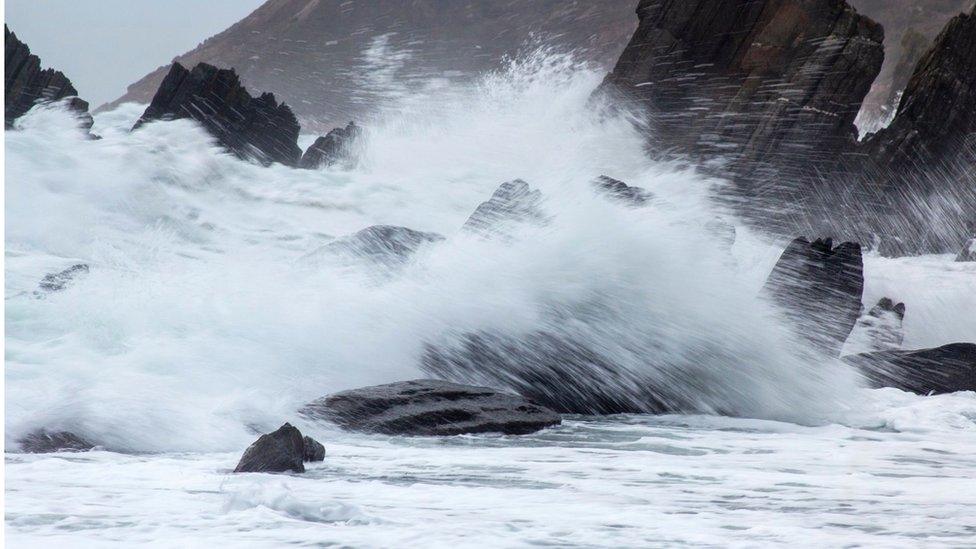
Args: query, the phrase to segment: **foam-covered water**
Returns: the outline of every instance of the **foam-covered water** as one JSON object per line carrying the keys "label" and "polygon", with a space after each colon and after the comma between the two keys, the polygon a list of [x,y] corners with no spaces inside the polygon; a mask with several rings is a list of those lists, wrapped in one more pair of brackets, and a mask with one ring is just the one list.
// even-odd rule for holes
{"label": "foam-covered water", "polygon": [[[604,116],[588,98],[602,76],[560,56],[536,56],[468,87],[433,86],[423,93],[397,94],[395,107],[369,121],[359,165],[354,169],[308,171],[248,164],[222,152],[201,129],[186,121],[160,123],[127,133],[142,107],[132,104],[97,117],[95,129],[104,139],[86,141],[65,111],[38,107],[6,134],[6,386],[6,444],[37,428],[75,432],[112,451],[72,455],[7,457],[8,533],[21,544],[80,542],[204,545],[210,540],[275,545],[292,542],[362,546],[563,544],[580,546],[785,541],[818,528],[828,544],[844,539],[900,544],[922,537],[956,539],[975,533],[970,498],[941,492],[968,481],[976,432],[976,396],[970,394],[924,399],[892,391],[868,391],[842,363],[810,358],[755,295],[781,248],[742,228],[730,255],[704,227],[718,217],[735,222],[708,199],[718,182],[676,165],[649,161],[630,119]],[[451,331],[485,330],[513,335],[554,328],[552,311],[569,312],[575,333],[628,368],[647,374],[694,413],[728,413],[750,420],[699,416],[582,420],[527,438],[375,439],[302,424],[325,442],[330,455],[306,476],[228,475],[240,451],[260,432],[292,419],[300,404],[338,389],[421,377],[417,362],[423,344]],[[976,269],[944,257],[897,260],[868,257],[866,303],[885,295],[907,302],[906,346],[924,346],[976,338]],[[395,276],[378,278],[369,269],[308,261],[309,254],[334,239],[376,223],[442,233],[447,240],[425,248]],[[548,225],[523,227],[512,240],[483,240],[457,232],[471,211],[503,181],[521,177],[543,193]],[[596,195],[589,180],[603,173],[657,194],[653,207],[630,209]],[[81,262],[91,267],[63,292],[35,295],[41,277]]]}

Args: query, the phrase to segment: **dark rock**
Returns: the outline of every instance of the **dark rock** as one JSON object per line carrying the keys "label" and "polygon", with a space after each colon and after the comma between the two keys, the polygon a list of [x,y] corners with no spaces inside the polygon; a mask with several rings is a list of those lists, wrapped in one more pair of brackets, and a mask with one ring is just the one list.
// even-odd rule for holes
{"label": "dark rock", "polygon": [[968,153],[970,145],[965,138],[976,133],[976,7],[968,14],[961,14],[950,21],[915,68],[901,99],[896,116],[890,125],[868,139],[864,148],[878,166],[896,180],[904,180],[909,176],[912,183],[919,183],[918,178],[912,176],[917,172],[955,161],[961,154]]}
{"label": "dark rock", "polygon": [[278,430],[260,437],[245,450],[234,472],[281,472],[290,471],[301,473],[305,471],[303,463],[306,455],[306,449],[303,436],[299,430],[288,423],[284,423]]}
{"label": "dark rock", "polygon": [[665,143],[679,152],[708,157],[724,156],[733,160],[728,166],[736,174],[748,174],[766,166],[792,171],[821,170],[836,160],[838,152],[850,150],[856,141],[855,117],[883,62],[883,28],[857,12],[842,0],[641,0],[637,7],[639,27],[603,87],[625,101],[636,103],[649,114],[656,148]]}
{"label": "dark rock", "polygon": [[78,276],[84,275],[89,272],[89,266],[85,264],[76,264],[57,273],[53,273],[45,275],[39,284],[39,290],[46,292],[54,292],[61,291],[65,289],[76,280]]}
{"label": "dark rock", "polygon": [[309,403],[301,412],[311,418],[331,421],[346,429],[357,431],[395,435],[444,436],[472,433],[528,434],[562,422],[558,415],[523,398],[488,388],[464,385],[436,380],[414,380],[340,392]]}
{"label": "dark rock", "polygon": [[49,432],[45,430],[38,430],[27,435],[18,441],[22,451],[28,453],[78,452],[91,450],[96,446],[87,440],[70,432],[65,431]]}
{"label": "dark rock", "polygon": [[275,162],[290,166],[296,166],[302,153],[297,144],[300,127],[288,105],[277,103],[273,94],[265,93],[256,98],[252,97],[243,86],[234,69],[222,69],[203,63],[198,64],[190,72],[178,63],[174,63],[143,115],[135,125],[134,130],[151,121],[189,118],[198,122],[226,148],[241,158],[256,160],[266,165]]}
{"label": "dark rock", "polygon": [[904,339],[903,322],[906,311],[905,303],[896,303],[891,299],[886,297],[879,300],[877,304],[859,318],[848,340],[848,345],[853,345],[860,351],[883,351],[900,349]]}
{"label": "dark rock", "polygon": [[486,238],[506,236],[511,229],[521,223],[544,223],[546,219],[541,209],[542,195],[540,191],[534,190],[521,178],[501,184],[489,200],[480,204],[462,227],[462,231],[473,233]]}
{"label": "dark rock", "polygon": [[955,262],[976,262],[976,237],[975,237],[968,240],[964,245],[962,249],[956,257]]}
{"label": "dark rock", "polygon": [[345,128],[336,128],[332,130],[324,137],[320,136],[303,154],[299,163],[299,168],[314,169],[322,167],[328,167],[341,162],[349,162],[356,143],[362,136],[362,129],[351,121]]}
{"label": "dark rock", "polygon": [[763,289],[764,294],[782,309],[800,336],[806,339],[815,348],[830,356],[838,356],[860,314],[864,282],[861,249],[859,244],[846,242],[834,248],[831,239],[819,240],[811,243],[803,237],[793,240],[780,257],[768,278]]}
{"label": "dark rock", "polygon": [[655,196],[652,193],[640,187],[630,186],[623,182],[605,175],[601,175],[594,180],[593,183],[599,191],[612,198],[627,204],[635,206],[641,206],[645,204]]}
{"label": "dark rock", "polygon": [[311,462],[324,461],[325,453],[325,449],[323,445],[307,435],[303,437],[304,447],[304,451],[303,460],[306,462]]}
{"label": "dark rock", "polygon": [[976,391],[976,344],[966,343],[956,343],[936,348],[910,351],[887,351],[847,356],[843,358],[858,368],[875,388],[892,387],[922,395],[949,393],[959,391]]}
{"label": "dark rock", "polygon": [[424,245],[443,241],[444,237],[436,233],[422,232],[399,226],[378,225],[365,228],[351,235],[339,238],[312,253],[310,257],[332,256],[344,259],[359,260],[364,259],[373,263],[394,267],[404,263]]}
{"label": "dark rock", "polygon": [[534,402],[560,413],[583,414],[650,413],[677,411],[681,408],[658,398],[652,383],[613,362],[574,338],[541,331],[536,331],[517,338],[482,332],[459,335],[456,343],[426,344],[420,365],[427,374],[471,383],[480,383],[506,387]]}
{"label": "dark rock", "polygon": [[41,62],[38,56],[31,54],[28,46],[19,40],[13,32],[5,24],[5,127],[9,129],[17,118],[23,115],[39,102],[50,102],[65,100],[67,107],[78,114],[86,130],[91,128],[93,121],[88,111],[88,103],[77,97],[77,91],[69,80],[62,72],[51,69],[41,70]]}

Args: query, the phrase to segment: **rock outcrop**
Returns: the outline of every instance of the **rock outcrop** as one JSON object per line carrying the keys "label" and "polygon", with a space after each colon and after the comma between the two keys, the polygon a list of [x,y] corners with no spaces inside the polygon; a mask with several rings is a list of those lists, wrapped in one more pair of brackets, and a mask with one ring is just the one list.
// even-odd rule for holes
{"label": "rock outcrop", "polygon": [[484,387],[478,387],[428,379],[422,379],[344,391],[319,399],[303,407],[301,413],[311,419],[331,421],[348,430],[394,435],[433,436],[445,436],[473,433],[529,434],[560,423],[561,419],[557,414],[524,398]]}
{"label": "rock outcrop", "polygon": [[416,231],[405,227],[384,225],[374,225],[361,230],[351,235],[341,237],[323,246],[305,257],[316,260],[328,257],[348,262],[367,261],[372,264],[396,267],[406,263],[422,246],[443,241],[444,237],[436,233]]}
{"label": "rock outcrop", "polygon": [[[915,174],[956,162],[959,156],[971,152],[976,138],[976,6],[971,13],[959,15],[950,21],[918,64],[902,96],[896,116],[890,125],[868,139],[865,149],[879,169],[898,181],[924,184]],[[976,160],[967,158],[966,162],[971,170],[971,162]]]}
{"label": "rock outcrop", "polygon": [[850,7],[844,0],[641,0],[637,8],[639,27],[607,80],[607,87],[624,100],[638,104],[650,115],[655,147],[669,146],[681,153],[707,157],[723,156],[732,160],[728,167],[737,175],[752,174],[764,167],[774,167],[779,174],[821,169],[835,161],[839,153],[852,149],[857,138],[853,121],[883,62],[883,28]]}
{"label": "rock outcrop", "polygon": [[976,344],[968,343],[957,343],[931,349],[904,351],[888,351],[847,356],[843,359],[856,366],[875,388],[891,387],[922,395],[951,393],[959,391],[976,391]]}
{"label": "rock outcrop", "polygon": [[333,166],[338,163],[348,163],[352,157],[357,142],[362,136],[362,129],[352,121],[344,128],[336,128],[332,130],[325,136],[321,136],[304,152],[298,166],[305,169],[314,169]]}
{"label": "rock outcrop", "polygon": [[89,266],[86,264],[76,264],[59,272],[45,275],[40,282],[38,287],[40,292],[55,292],[62,291],[76,281],[78,277],[85,275],[89,272]]}
{"label": "rock outcrop", "polygon": [[295,167],[302,155],[297,143],[300,127],[289,107],[276,101],[273,94],[265,93],[256,98],[251,96],[241,83],[234,69],[221,69],[202,62],[189,71],[178,63],[174,63],[159,87],[149,106],[133,128],[134,130],[151,121],[189,118],[198,122],[226,148],[241,158],[256,160],[266,165],[275,162]]}
{"label": "rock outcrop", "polygon": [[502,183],[488,200],[480,204],[464,224],[461,230],[487,238],[508,236],[512,229],[523,223],[543,223],[547,220],[541,208],[542,198],[541,192],[533,189],[523,180],[517,179],[509,182]]}
{"label": "rock outcrop", "polygon": [[309,437],[305,436],[296,428],[288,423],[284,423],[278,430],[261,436],[245,450],[234,472],[283,472],[290,471],[298,473],[305,472],[304,462],[313,461],[320,461],[324,459],[325,451],[323,446]]}
{"label": "rock outcrop", "polygon": [[65,100],[68,107],[78,113],[86,130],[91,128],[93,121],[88,112],[88,103],[77,97],[78,93],[70,81],[62,72],[51,69],[41,69],[41,62],[38,56],[31,54],[29,47],[18,39],[5,24],[5,127],[10,129],[17,118],[23,115],[39,102],[50,102]]}
{"label": "rock outcrop", "polygon": [[834,248],[832,239],[819,239],[811,243],[803,237],[793,240],[780,257],[766,281],[762,292],[773,302],[781,308],[799,336],[804,338],[816,349],[830,356],[838,356],[859,317],[864,284],[862,255],[860,245],[848,241]]}
{"label": "rock outcrop", "polygon": [[593,182],[594,187],[601,193],[608,197],[625,204],[633,206],[642,206],[655,197],[652,193],[640,187],[630,186],[623,182],[605,175],[600,175]]}
{"label": "rock outcrop", "polygon": [[891,299],[886,297],[879,300],[877,304],[859,318],[847,342],[847,352],[867,352],[897,350],[901,349],[904,338],[903,322],[906,311],[905,303],[896,303]]}
{"label": "rock outcrop", "polygon": [[76,434],[66,431],[57,431],[53,432],[41,429],[30,433],[17,441],[22,452],[29,453],[78,452],[91,450],[95,448],[95,444]]}

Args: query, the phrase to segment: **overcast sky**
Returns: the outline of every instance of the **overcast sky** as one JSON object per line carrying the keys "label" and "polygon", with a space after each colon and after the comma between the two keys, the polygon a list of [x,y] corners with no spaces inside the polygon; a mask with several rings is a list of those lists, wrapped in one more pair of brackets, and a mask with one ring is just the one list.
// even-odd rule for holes
{"label": "overcast sky", "polygon": [[121,96],[127,86],[159,66],[169,63],[175,56],[190,50],[205,39],[223,30],[244,17],[265,0],[6,0],[5,21],[13,32],[41,58],[43,68],[53,67],[64,72],[79,91],[80,96],[94,107]]}

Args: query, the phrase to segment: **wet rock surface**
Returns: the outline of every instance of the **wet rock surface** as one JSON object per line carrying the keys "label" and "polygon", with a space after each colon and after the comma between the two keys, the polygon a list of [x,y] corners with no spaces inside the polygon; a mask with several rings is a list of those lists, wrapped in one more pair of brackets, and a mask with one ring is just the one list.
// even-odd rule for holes
{"label": "wet rock surface", "polygon": [[956,257],[955,262],[976,262],[976,237],[970,239],[964,244],[962,249]]}
{"label": "wet rock surface", "polygon": [[300,412],[311,419],[331,421],[348,430],[394,435],[433,436],[445,436],[474,433],[528,434],[560,423],[561,419],[557,414],[526,399],[489,388],[466,385],[431,379],[422,379],[350,390],[327,396],[307,404]]}
{"label": "wet rock surface", "polygon": [[348,163],[351,159],[357,142],[362,136],[362,129],[352,121],[344,128],[336,128],[332,130],[325,136],[320,136],[303,154],[299,163],[299,168],[312,169],[332,166],[341,163]]}
{"label": "wet rock surface", "polygon": [[630,186],[622,181],[603,175],[594,179],[593,184],[598,191],[611,198],[620,202],[634,206],[642,206],[654,198],[654,194],[640,187]]}
{"label": "wet rock surface", "polygon": [[476,234],[485,238],[504,237],[514,228],[521,223],[539,224],[547,221],[541,209],[542,195],[540,191],[534,190],[524,180],[516,179],[500,185],[489,199],[478,206],[462,227],[462,231]]}
{"label": "wet rock surface", "polygon": [[976,391],[976,344],[968,343],[956,343],[931,349],[903,351],[889,351],[861,354],[844,357],[846,361],[856,366],[875,388],[891,387],[922,395],[950,393],[960,391]]}
{"label": "wet rock surface", "polygon": [[348,261],[357,261],[364,260],[370,263],[392,267],[400,265],[408,261],[422,246],[443,241],[444,237],[436,233],[416,231],[405,227],[385,225],[374,225],[347,236],[338,238],[309,255],[314,258],[332,257]]}
{"label": "wet rock surface", "polygon": [[90,269],[87,264],[76,264],[57,273],[52,273],[45,275],[38,285],[39,293],[46,293],[63,291],[73,283],[80,277],[86,275]]}
{"label": "wet rock surface", "polygon": [[58,431],[52,432],[44,430],[37,430],[18,440],[21,451],[28,453],[35,453],[72,452],[87,451],[95,448],[95,444],[76,434],[66,431]]}
{"label": "wet rock surface", "polygon": [[901,349],[904,338],[903,322],[906,312],[906,307],[904,303],[896,303],[891,299],[886,297],[881,299],[865,314],[859,318],[850,336],[848,343],[861,351],[884,351]]}
{"label": "wet rock surface", "polygon": [[834,247],[831,239],[818,239],[812,243],[801,237],[792,241],[776,263],[763,288],[763,294],[782,309],[785,315],[793,324],[799,336],[807,340],[813,347],[830,356],[838,356],[860,315],[864,284],[863,263],[860,245],[847,242]]}
{"label": "wet rock surface", "polygon": [[726,156],[735,159],[729,167],[738,174],[755,172],[764,166],[801,171],[812,163],[827,164],[834,161],[836,153],[852,148],[857,138],[853,122],[883,62],[883,31],[880,25],[857,13],[843,0],[804,1],[800,0],[641,0],[637,7],[639,27],[606,81],[608,88],[626,102],[637,104],[654,118],[653,137],[680,152],[707,156]]}
{"label": "wet rock surface", "polygon": [[300,130],[299,124],[289,107],[276,101],[273,94],[267,93],[253,98],[244,87],[233,69],[221,69],[202,62],[189,71],[178,63],[174,63],[159,87],[149,106],[132,130],[154,120],[192,119],[198,122],[226,148],[241,158],[256,160],[266,165],[275,162],[290,166],[298,165],[301,154],[297,141]]}
{"label": "wet rock surface", "polygon": [[67,107],[80,115],[85,129],[91,128],[93,121],[88,112],[88,103],[77,97],[78,93],[70,81],[62,72],[52,69],[41,69],[41,61],[38,56],[31,53],[29,47],[18,39],[16,35],[5,24],[5,127],[9,129],[13,126],[13,122],[28,111],[39,102],[50,102],[65,100]]}
{"label": "wet rock surface", "polygon": [[248,472],[285,472],[289,471],[300,473],[305,471],[304,462],[311,461],[320,461],[324,459],[325,451],[323,446],[309,437],[305,436],[296,428],[288,423],[284,423],[278,430],[261,436],[246,449],[234,471],[235,473]]}

